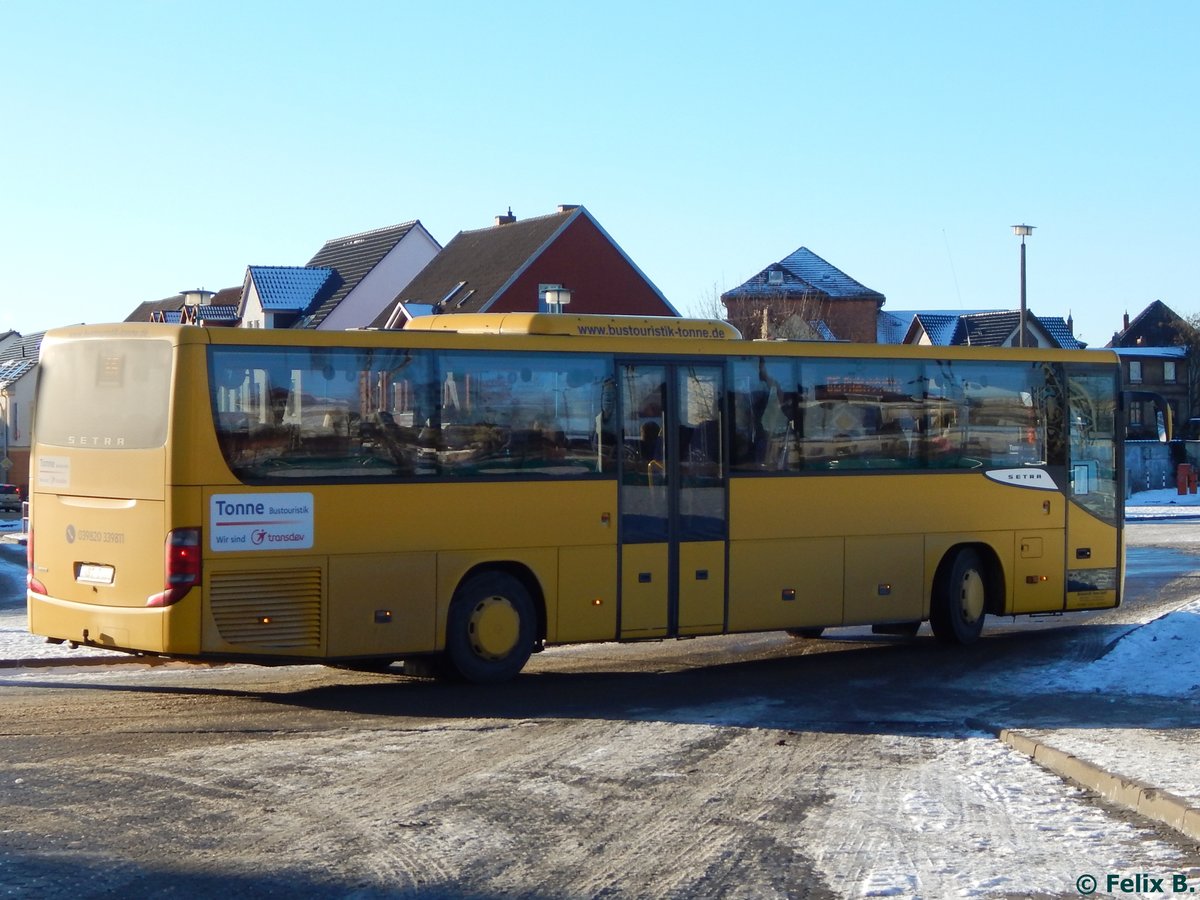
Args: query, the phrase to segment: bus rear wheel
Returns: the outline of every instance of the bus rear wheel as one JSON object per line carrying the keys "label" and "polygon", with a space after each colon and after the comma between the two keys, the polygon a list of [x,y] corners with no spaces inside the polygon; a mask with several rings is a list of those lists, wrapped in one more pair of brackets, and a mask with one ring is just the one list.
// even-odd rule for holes
{"label": "bus rear wheel", "polygon": [[936,638],[943,643],[965,645],[973,643],[980,638],[986,614],[987,588],[986,571],[980,554],[972,548],[961,548],[949,561],[935,582],[930,612],[930,624]]}
{"label": "bus rear wheel", "polygon": [[536,616],[532,598],[520,580],[506,572],[488,571],[472,576],[461,585],[451,604],[447,620],[446,657],[453,674],[473,683],[495,683],[510,679],[520,672],[530,657],[536,638]]}

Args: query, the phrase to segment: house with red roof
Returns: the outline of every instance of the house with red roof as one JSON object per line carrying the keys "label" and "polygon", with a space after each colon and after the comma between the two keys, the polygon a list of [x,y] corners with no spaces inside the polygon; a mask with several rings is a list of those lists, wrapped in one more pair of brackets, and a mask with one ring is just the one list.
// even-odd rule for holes
{"label": "house with red roof", "polygon": [[[372,324],[376,327],[402,327],[406,319],[417,313],[528,312],[568,311],[575,314],[678,316],[679,312],[583,206],[562,204],[554,213],[518,221],[511,211],[495,218],[492,227],[459,232],[408,285],[397,291]],[[569,310],[556,302],[569,298]]]}

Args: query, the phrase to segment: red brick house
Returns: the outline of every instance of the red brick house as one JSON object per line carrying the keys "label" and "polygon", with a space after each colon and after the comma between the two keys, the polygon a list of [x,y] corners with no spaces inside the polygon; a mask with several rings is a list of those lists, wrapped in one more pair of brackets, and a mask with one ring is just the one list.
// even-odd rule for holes
{"label": "red brick house", "polygon": [[747,337],[782,337],[806,339],[842,340],[872,343],[876,342],[878,315],[885,301],[885,295],[864,286],[805,247],[801,247],[784,259],[772,264],[736,288],[721,295],[729,321]]}

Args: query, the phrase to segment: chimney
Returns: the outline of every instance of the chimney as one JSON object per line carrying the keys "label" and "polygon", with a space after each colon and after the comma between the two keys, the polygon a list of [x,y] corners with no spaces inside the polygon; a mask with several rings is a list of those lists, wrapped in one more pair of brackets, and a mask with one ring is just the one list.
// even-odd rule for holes
{"label": "chimney", "polygon": [[1126,331],[1130,326],[1130,321],[1129,316],[1127,311],[1125,311],[1123,319],[1123,326]]}
{"label": "chimney", "polygon": [[510,206],[509,206],[506,214],[496,216],[494,223],[496,227],[503,225],[516,223],[516,218],[513,214]]}
{"label": "chimney", "polygon": [[579,208],[579,204],[559,204],[557,209],[558,213],[564,213],[573,211]]}

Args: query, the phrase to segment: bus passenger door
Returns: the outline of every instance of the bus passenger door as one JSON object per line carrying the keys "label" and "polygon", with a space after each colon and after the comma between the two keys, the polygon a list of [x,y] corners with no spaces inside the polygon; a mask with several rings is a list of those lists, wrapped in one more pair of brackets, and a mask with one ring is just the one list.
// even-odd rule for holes
{"label": "bus passenger door", "polygon": [[721,633],[725,622],[727,512],[727,470],[722,441],[724,382],[722,366],[627,364],[621,366],[622,450],[620,501],[621,586],[620,635],[625,638]]}
{"label": "bus passenger door", "polygon": [[1067,365],[1068,405],[1066,432],[1070,486],[1067,523],[1066,560],[1066,610],[1112,608],[1119,604],[1123,578],[1123,547],[1120,497],[1122,492],[1120,442],[1116,375],[1110,367]]}

